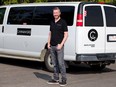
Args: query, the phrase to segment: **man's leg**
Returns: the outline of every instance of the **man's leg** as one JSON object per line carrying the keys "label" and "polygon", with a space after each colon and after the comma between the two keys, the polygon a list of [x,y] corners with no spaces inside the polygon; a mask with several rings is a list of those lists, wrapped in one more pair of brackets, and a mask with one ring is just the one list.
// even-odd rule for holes
{"label": "man's leg", "polygon": [[67,78],[66,77],[66,69],[64,59],[64,47],[61,48],[63,49],[57,50],[58,61],[61,74],[62,78],[61,77],[62,81],[66,82]]}
{"label": "man's leg", "polygon": [[52,79],[46,83],[51,84],[59,84],[59,68],[58,63],[56,50],[54,46],[51,46],[50,52],[51,54],[52,62],[54,66],[54,72],[53,79]]}
{"label": "man's leg", "polygon": [[56,51],[55,46],[51,46],[50,53],[51,51],[52,64],[53,62],[54,68],[54,76],[53,74],[54,80],[59,80],[59,67],[58,62],[57,55]]}

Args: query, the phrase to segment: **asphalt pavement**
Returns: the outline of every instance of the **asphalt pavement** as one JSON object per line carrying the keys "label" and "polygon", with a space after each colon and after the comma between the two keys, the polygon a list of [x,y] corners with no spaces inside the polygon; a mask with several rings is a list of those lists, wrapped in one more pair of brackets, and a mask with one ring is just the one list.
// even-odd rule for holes
{"label": "asphalt pavement", "polygon": [[[61,87],[58,85],[49,85],[48,86],[47,81],[50,80],[53,74],[52,72],[48,72],[45,67],[44,64],[45,63],[30,61],[24,60],[20,60],[4,58],[0,58],[0,87]],[[93,71],[90,67],[83,65],[72,66],[68,69],[67,70],[67,77],[68,81],[67,82],[67,86],[65,87],[116,87],[116,64],[112,64],[112,65],[106,67],[104,70],[100,71]]]}

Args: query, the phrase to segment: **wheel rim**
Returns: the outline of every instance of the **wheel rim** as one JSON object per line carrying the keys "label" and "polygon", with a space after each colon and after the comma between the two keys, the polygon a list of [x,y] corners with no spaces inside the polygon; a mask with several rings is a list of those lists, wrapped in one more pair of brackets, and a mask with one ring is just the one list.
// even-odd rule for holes
{"label": "wheel rim", "polygon": [[53,67],[53,65],[51,55],[49,55],[48,58],[48,64],[52,69]]}

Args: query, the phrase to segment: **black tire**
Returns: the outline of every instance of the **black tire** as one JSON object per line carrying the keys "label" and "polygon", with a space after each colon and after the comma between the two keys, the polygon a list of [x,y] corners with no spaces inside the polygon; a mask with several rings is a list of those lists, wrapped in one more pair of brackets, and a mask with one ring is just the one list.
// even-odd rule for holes
{"label": "black tire", "polygon": [[48,71],[53,72],[53,63],[52,65],[51,55],[49,50],[48,49],[45,56],[45,60],[43,61],[45,61],[45,65],[48,70]]}
{"label": "black tire", "polygon": [[90,65],[90,66],[92,69],[93,70],[99,71],[103,70],[106,66],[107,65]]}

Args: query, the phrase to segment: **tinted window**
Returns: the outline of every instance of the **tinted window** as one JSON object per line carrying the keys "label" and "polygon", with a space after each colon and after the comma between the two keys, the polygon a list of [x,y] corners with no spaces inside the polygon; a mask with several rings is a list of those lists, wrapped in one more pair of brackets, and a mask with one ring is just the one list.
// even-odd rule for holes
{"label": "tinted window", "polygon": [[33,25],[49,25],[50,24],[50,20],[54,19],[53,18],[52,13],[52,7],[48,7],[40,6],[41,7],[36,7],[36,8],[33,19]]}
{"label": "tinted window", "polygon": [[[55,6],[42,6],[40,7],[41,6],[37,7],[36,8],[33,19],[33,24],[36,25],[49,25],[51,20],[53,20],[53,11],[52,11],[54,7]],[[65,21],[66,19],[66,21],[69,26],[72,25],[73,25],[74,11],[74,7],[72,6],[56,6],[60,8],[61,12],[61,16]]]}
{"label": "tinted window", "polygon": [[3,24],[3,21],[6,8],[0,8],[0,24]]}
{"label": "tinted window", "polygon": [[106,25],[109,27],[116,27],[116,8],[108,7],[103,7],[105,8],[106,20]]}
{"label": "tinted window", "polygon": [[27,24],[31,24],[33,15],[34,7],[14,7],[16,8],[11,8],[10,11],[8,19],[8,22],[6,23],[11,24],[25,24],[23,23]]}
{"label": "tinted window", "polygon": [[85,26],[103,26],[103,20],[101,8],[100,6],[89,6],[85,7],[85,14],[84,12],[85,16]]}
{"label": "tinted window", "polygon": [[[50,21],[53,20],[53,13],[52,11],[54,7],[57,7],[55,6],[40,6],[36,7],[19,7],[11,8],[8,19],[8,22],[6,23],[11,24],[26,24],[24,23],[31,25],[31,24],[34,25],[50,25]],[[65,21],[66,19],[66,21],[69,26],[73,25],[74,11],[74,6],[56,6],[60,8],[62,13],[61,16]]]}

